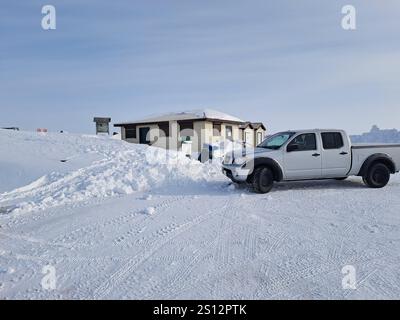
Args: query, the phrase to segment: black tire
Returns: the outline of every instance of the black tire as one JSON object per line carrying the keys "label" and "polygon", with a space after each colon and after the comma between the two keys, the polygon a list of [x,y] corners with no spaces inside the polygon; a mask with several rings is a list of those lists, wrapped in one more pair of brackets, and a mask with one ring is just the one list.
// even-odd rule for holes
{"label": "black tire", "polygon": [[335,178],[335,180],[342,181],[347,179],[349,177],[343,177],[339,178]]}
{"label": "black tire", "polygon": [[263,194],[267,193],[272,189],[274,181],[273,173],[270,168],[266,167],[259,167],[254,170],[249,182],[251,190],[254,192],[258,193]]}
{"label": "black tire", "polygon": [[366,185],[371,188],[382,188],[387,185],[390,179],[390,171],[388,167],[384,164],[382,163],[376,163],[372,165],[371,165],[367,172],[363,177],[363,180]]}

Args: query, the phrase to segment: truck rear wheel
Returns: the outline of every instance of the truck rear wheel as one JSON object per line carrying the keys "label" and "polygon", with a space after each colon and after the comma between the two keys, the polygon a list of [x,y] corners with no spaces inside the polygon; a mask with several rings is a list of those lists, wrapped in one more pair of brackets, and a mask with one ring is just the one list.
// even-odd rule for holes
{"label": "truck rear wheel", "polygon": [[390,179],[390,171],[388,167],[384,164],[382,163],[376,163],[371,166],[363,178],[364,183],[368,186],[372,188],[381,188],[387,185]]}
{"label": "truck rear wheel", "polygon": [[270,168],[266,167],[259,167],[254,170],[249,182],[250,186],[250,187],[254,192],[262,194],[267,193],[272,189],[274,181],[273,173]]}

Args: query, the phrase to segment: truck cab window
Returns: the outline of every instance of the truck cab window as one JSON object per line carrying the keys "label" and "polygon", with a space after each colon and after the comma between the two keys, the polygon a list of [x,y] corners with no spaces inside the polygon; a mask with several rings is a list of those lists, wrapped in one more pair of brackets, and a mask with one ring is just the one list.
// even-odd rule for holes
{"label": "truck cab window", "polygon": [[257,146],[260,148],[272,149],[277,150],[287,142],[295,133],[296,132],[282,132],[284,133],[279,133],[272,136],[268,137]]}
{"label": "truck cab window", "polygon": [[293,151],[307,151],[316,150],[317,148],[316,139],[316,135],[313,133],[308,133],[306,134],[301,134],[293,139],[289,144],[287,148],[288,150]]}
{"label": "truck cab window", "polygon": [[340,132],[323,132],[325,133],[321,133],[323,145],[323,147],[325,150],[332,149],[339,149],[343,147],[344,145],[342,136]]}

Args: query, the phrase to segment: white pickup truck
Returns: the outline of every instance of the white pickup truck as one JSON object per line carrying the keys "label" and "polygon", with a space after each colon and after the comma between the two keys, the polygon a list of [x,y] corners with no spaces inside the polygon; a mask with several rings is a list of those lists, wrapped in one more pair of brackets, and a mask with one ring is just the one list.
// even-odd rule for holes
{"label": "white pickup truck", "polygon": [[305,130],[281,132],[269,137],[254,149],[239,153],[235,152],[226,154],[223,163],[223,173],[233,181],[237,183],[247,183],[256,193],[268,193],[273,186],[274,182],[302,180],[327,179],[343,180],[350,176],[361,176],[365,184],[372,188],[382,188],[390,181],[390,175],[400,171],[400,144],[366,144],[352,145],[346,132],[342,130]]}

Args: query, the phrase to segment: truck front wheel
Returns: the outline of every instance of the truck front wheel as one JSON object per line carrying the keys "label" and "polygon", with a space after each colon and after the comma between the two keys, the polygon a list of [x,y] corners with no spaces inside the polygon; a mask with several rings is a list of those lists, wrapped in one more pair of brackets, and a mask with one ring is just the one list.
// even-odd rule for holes
{"label": "truck front wheel", "polygon": [[363,180],[366,185],[372,188],[381,188],[387,185],[390,179],[390,171],[388,167],[384,164],[382,163],[376,163],[371,166],[363,177]]}
{"label": "truck front wheel", "polygon": [[254,192],[259,193],[263,193],[261,194],[267,193],[272,189],[274,181],[273,173],[270,168],[266,167],[259,167],[255,169],[249,181],[250,187]]}

